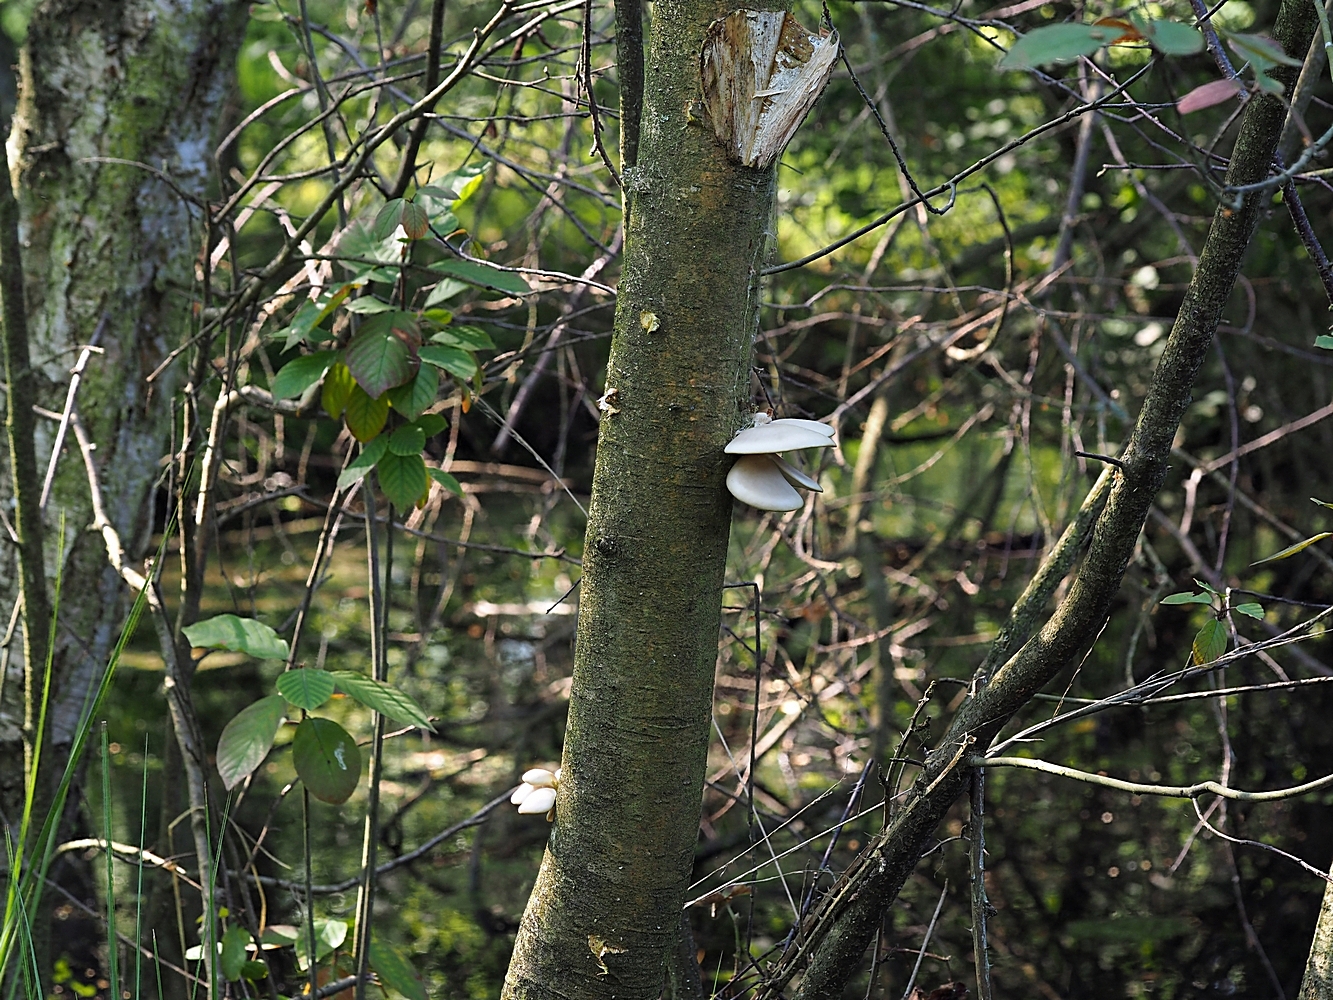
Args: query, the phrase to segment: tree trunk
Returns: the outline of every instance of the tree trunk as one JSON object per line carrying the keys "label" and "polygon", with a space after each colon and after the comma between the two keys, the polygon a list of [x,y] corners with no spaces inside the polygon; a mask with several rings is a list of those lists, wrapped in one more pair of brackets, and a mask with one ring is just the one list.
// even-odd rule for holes
{"label": "tree trunk", "polygon": [[[170,442],[172,404],[187,374],[179,361],[150,383],[145,379],[192,331],[193,264],[203,241],[201,206],[212,184],[214,133],[231,84],[248,7],[236,0],[48,0],[34,12],[20,66],[20,98],[9,139],[11,178],[20,202],[31,355],[39,405],[60,412],[80,346],[96,338],[102,353],[91,356],[74,404],[93,442],[106,511],[133,559],[139,556],[152,531],[152,491]],[[100,675],[123,620],[125,585],[108,564],[102,538],[84,529],[92,521],[91,498],[73,434],[67,436],[46,511],[47,539],[63,512],[67,527],[64,553],[46,548],[48,575],[63,558],[66,593],[57,634],[47,781],[61,772],[89,690]],[[13,652],[0,710],[0,775],[21,774],[21,747],[14,724],[22,717],[22,657]],[[0,605],[6,618],[19,590],[13,548],[0,547]],[[43,418],[36,428],[37,465],[43,473],[54,442],[57,422]],[[17,818],[13,784],[0,785],[0,810]]]}
{"label": "tree trunk", "polygon": [[700,54],[706,27],[730,8],[717,0],[673,0],[656,4],[650,21],[637,163],[625,169],[626,199],[632,198],[585,545],[573,683],[554,829],[518,935],[504,990],[505,998],[608,997],[657,999],[664,987],[666,958],[676,943],[694,850],[709,737],[724,568],[732,506],[724,481],[730,464],[722,448],[749,415],[749,361],[757,322],[759,278],[774,202],[774,170],[741,167],[729,160],[709,124],[689,108],[700,99]]}
{"label": "tree trunk", "polygon": [[[1333,1000],[1333,881],[1326,883],[1312,943],[1297,1000]],[[1333,868],[1329,876],[1333,879]]]}

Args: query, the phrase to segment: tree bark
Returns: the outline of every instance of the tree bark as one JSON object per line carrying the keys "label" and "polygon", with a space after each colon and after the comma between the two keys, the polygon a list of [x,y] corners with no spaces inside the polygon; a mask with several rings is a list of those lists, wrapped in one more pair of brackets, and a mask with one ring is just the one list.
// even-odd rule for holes
{"label": "tree bark", "polygon": [[[804,922],[795,947],[778,966],[761,996],[774,997],[809,963],[796,995],[803,1000],[829,1000],[842,996],[889,904],[895,899],[946,812],[968,785],[970,756],[980,754],[1017,710],[1092,643],[1107,617],[1152,502],[1165,479],[1172,440],[1191,399],[1191,388],[1209,350],[1257,225],[1271,201],[1271,191],[1246,194],[1239,207],[1218,206],[1195,271],[1129,441],[1109,488],[1094,487],[1080,515],[1096,518],[1087,550],[1071,590],[1040,630],[1010,655],[1027,628],[1001,630],[999,655],[990,655],[974,681],[975,694],[960,710],[939,746],[931,753],[905,804]],[[1273,162],[1286,114],[1282,101],[1264,94],[1251,100],[1243,117],[1227,174],[1227,184],[1239,186],[1264,180]],[[1304,52],[1317,23],[1313,5],[1304,0],[1283,0],[1272,36],[1289,52]],[[1285,67],[1271,72],[1290,91],[1296,71]],[[991,664],[1003,664],[990,676]]]}
{"label": "tree bark", "polygon": [[586,537],[572,691],[554,828],[517,939],[503,994],[507,998],[603,997],[657,999],[665,986],[667,956],[676,945],[694,850],[709,737],[722,586],[732,506],[724,482],[730,463],[722,448],[749,415],[749,361],[758,313],[759,273],[768,241],[775,189],[774,169],[750,169],[730,162],[708,123],[688,108],[701,97],[699,63],[705,28],[730,8],[717,0],[668,0],[655,5],[650,21],[637,163],[625,169],[626,199],[632,199]]}
{"label": "tree bark", "polygon": [[[1297,1000],[1333,1000],[1333,882],[1326,882],[1315,930]],[[1333,868],[1329,876],[1333,879]]]}
{"label": "tree bark", "polygon": [[[87,366],[75,405],[94,442],[107,515],[136,559],[152,533],[152,490],[171,437],[171,405],[186,375],[181,365],[170,366],[150,385],[145,378],[192,330],[193,264],[202,241],[202,201],[212,184],[214,131],[229,92],[248,7],[235,0],[49,0],[34,11],[20,65],[20,98],[8,142],[11,181],[18,194],[28,304],[29,344],[36,401],[49,410],[61,410],[78,348],[101,329],[100,349]],[[71,435],[55,478],[47,512],[47,535],[63,511],[68,527],[65,552],[46,551],[48,575],[62,559],[69,591],[78,595],[61,607],[49,724],[53,772],[60,774],[89,688],[97,682],[122,622],[126,586],[108,564],[101,537],[81,530],[93,520],[87,480]],[[15,722],[22,717],[16,684],[8,683],[0,707],[0,774],[22,773]],[[0,546],[0,604],[7,613],[19,593],[14,549]],[[36,429],[37,466],[44,468],[54,442],[55,422],[41,420]],[[15,817],[11,786],[0,787],[0,809]],[[22,656],[13,656],[10,675],[23,670]],[[8,476],[0,490],[13,492]]]}

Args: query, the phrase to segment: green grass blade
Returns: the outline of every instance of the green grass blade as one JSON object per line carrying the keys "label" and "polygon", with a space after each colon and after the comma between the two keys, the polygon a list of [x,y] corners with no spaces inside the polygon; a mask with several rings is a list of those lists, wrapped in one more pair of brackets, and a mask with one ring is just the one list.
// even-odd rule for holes
{"label": "green grass blade", "polygon": [[104,720],[100,726],[100,734],[103,836],[105,843],[104,855],[106,862],[106,888],[109,996],[114,999],[120,996],[120,984],[118,964],[118,941],[115,905],[114,868],[114,853],[111,846],[113,840],[110,771],[110,759],[107,724]]}

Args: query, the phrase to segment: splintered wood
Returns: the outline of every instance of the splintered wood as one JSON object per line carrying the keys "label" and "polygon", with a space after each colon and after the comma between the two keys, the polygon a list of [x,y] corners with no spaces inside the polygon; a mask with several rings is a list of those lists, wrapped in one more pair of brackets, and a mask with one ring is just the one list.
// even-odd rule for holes
{"label": "splintered wood", "polygon": [[732,158],[750,167],[767,168],[780,156],[807,112],[815,103],[830,77],[839,50],[836,31],[826,36],[810,33],[789,13],[738,10],[710,24],[701,55],[701,73],[705,105],[716,134]]}

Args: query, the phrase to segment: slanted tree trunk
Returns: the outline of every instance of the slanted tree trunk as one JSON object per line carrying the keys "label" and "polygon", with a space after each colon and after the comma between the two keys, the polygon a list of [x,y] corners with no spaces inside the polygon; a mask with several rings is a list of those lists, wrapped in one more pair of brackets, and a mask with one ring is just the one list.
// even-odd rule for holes
{"label": "slanted tree trunk", "polygon": [[[11,179],[19,198],[28,310],[29,344],[39,405],[60,412],[80,347],[95,338],[103,353],[90,357],[75,404],[96,449],[106,513],[136,561],[151,532],[152,490],[170,441],[172,404],[187,375],[182,358],[149,384],[146,377],[198,328],[192,310],[195,263],[204,244],[201,201],[212,183],[215,131],[229,91],[248,6],[234,0],[45,0],[32,17],[20,67],[20,98],[9,139]],[[93,516],[82,460],[72,434],[67,437],[46,513],[48,576],[64,559],[65,597],[60,612],[45,780],[59,776],[91,685],[100,674],[123,619],[127,587],[109,566],[101,536],[86,530]],[[0,708],[0,810],[17,819],[22,753],[17,724],[23,717],[23,656],[14,644]],[[18,590],[15,550],[0,545],[0,618],[7,619]],[[44,473],[57,423],[41,418],[36,429],[37,465]],[[68,524],[64,553],[55,552],[55,528],[62,511]],[[0,491],[13,495],[6,461]]]}
{"label": "slanted tree trunk", "polygon": [[733,504],[723,482],[730,464],[722,448],[749,415],[749,361],[757,319],[759,279],[774,203],[774,170],[742,167],[729,160],[699,109],[701,48],[707,26],[732,8],[717,0],[671,0],[655,4],[649,28],[637,162],[624,164],[626,199],[632,198],[586,537],[572,691],[554,828],[517,939],[503,994],[506,998],[609,997],[657,1000],[666,982],[665,964],[676,943],[694,851],[709,736],[724,567]]}

